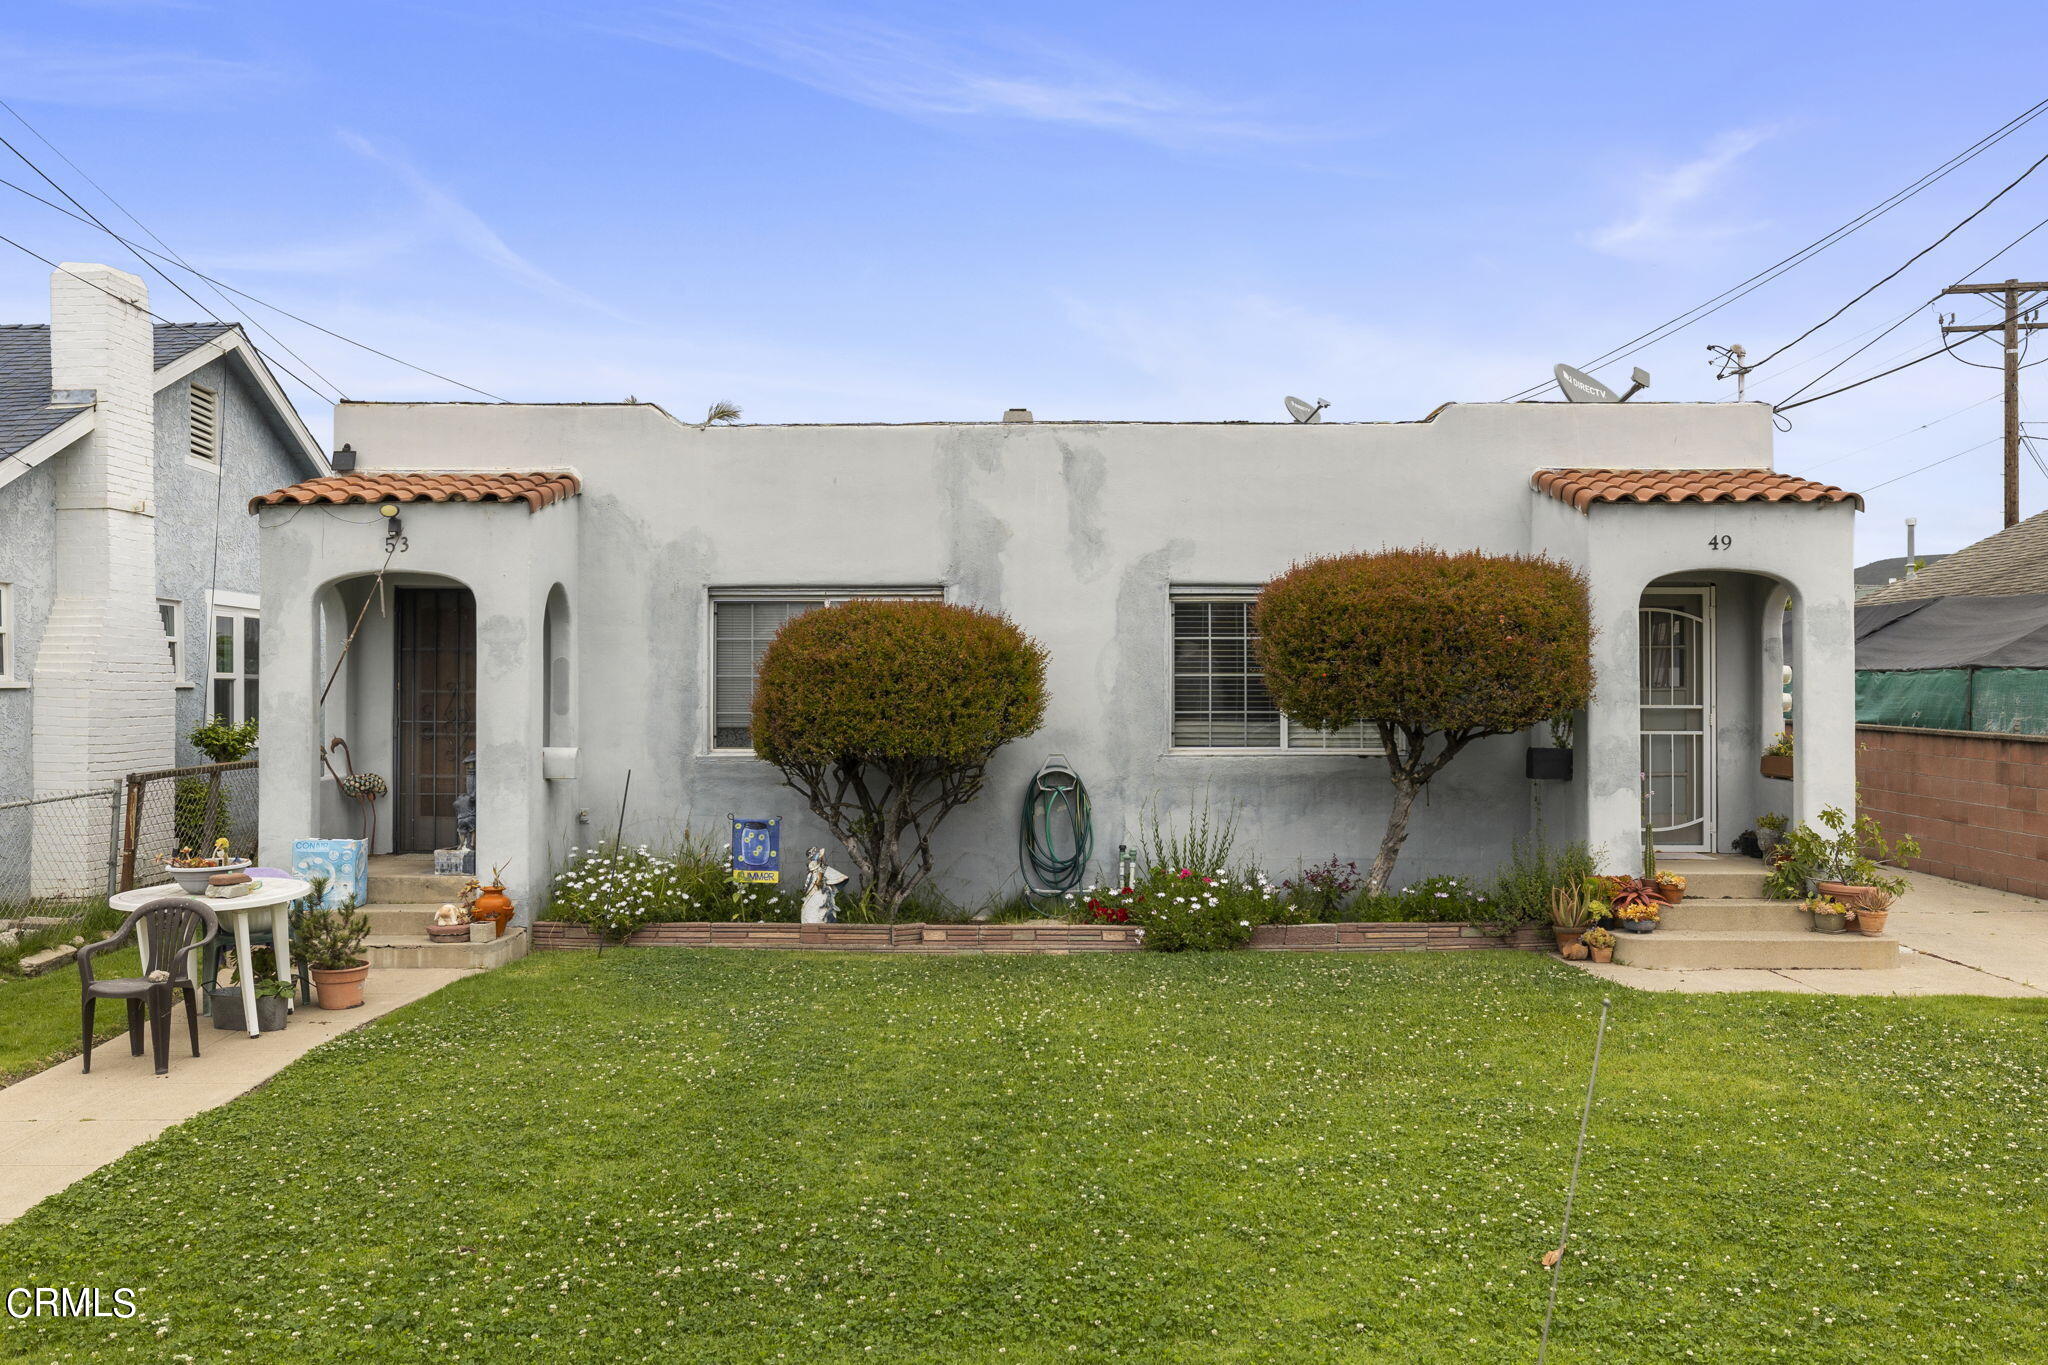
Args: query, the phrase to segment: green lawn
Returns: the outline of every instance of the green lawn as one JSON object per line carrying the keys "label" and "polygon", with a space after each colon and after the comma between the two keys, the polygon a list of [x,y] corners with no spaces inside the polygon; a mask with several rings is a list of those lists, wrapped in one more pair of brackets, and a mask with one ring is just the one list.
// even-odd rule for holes
{"label": "green lawn", "polygon": [[[0,977],[0,1086],[41,1070],[57,1060],[80,1052],[80,984],[76,966],[68,966],[35,978]],[[140,960],[134,948],[115,951],[95,960],[95,975],[104,978],[137,974]],[[126,1008],[120,1001],[101,1002],[96,1009],[96,1033],[103,1038],[126,1030]]]}
{"label": "green lawn", "polygon": [[[889,1361],[1529,1361],[1602,983],[1527,954],[862,957],[651,949],[541,956],[456,986],[312,1053],[259,1092],[179,1127],[0,1231],[0,1282],[144,1287],[137,1321],[0,1323],[0,1353],[64,1360]],[[2038,1002],[1650,995],[1619,989],[1551,1356],[1557,1361],[2040,1361],[2048,1294],[2048,1009]]]}

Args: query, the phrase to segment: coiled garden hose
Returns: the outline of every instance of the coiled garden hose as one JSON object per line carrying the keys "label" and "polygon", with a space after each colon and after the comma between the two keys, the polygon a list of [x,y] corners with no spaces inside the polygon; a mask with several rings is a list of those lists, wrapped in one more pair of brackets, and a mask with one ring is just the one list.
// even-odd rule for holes
{"label": "coiled garden hose", "polygon": [[1078,888],[1094,849],[1091,812],[1086,786],[1061,755],[1051,755],[1027,785],[1020,826],[1020,863],[1027,891],[1035,895],[1056,895]]}

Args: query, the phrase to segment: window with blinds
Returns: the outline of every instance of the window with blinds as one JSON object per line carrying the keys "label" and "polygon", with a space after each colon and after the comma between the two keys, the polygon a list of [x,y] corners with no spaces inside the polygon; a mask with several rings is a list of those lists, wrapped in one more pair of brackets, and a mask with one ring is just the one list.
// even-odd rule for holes
{"label": "window with blinds", "polygon": [[1229,593],[1174,593],[1172,600],[1172,748],[1190,751],[1309,751],[1367,753],[1379,751],[1377,736],[1362,723],[1327,732],[1293,725],[1277,708],[1268,692],[1256,661],[1255,589]]}
{"label": "window with blinds", "polygon": [[217,461],[219,454],[219,402],[217,391],[193,383],[188,389],[188,453],[194,458],[211,462]]}
{"label": "window with blinds", "polygon": [[758,592],[734,590],[712,594],[712,746],[714,750],[752,752],[751,707],[760,661],[783,623],[814,608],[855,599],[911,600],[941,600],[942,589],[861,589]]}

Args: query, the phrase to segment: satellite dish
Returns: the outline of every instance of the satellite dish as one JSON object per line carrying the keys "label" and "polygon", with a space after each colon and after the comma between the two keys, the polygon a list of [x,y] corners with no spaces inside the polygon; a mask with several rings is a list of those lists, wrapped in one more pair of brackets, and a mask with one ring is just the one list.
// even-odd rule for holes
{"label": "satellite dish", "polygon": [[1322,411],[1329,406],[1328,399],[1319,399],[1313,404],[1291,395],[1284,398],[1285,405],[1294,422],[1301,424],[1320,423]]}
{"label": "satellite dish", "polygon": [[1567,364],[1559,363],[1554,368],[1555,380],[1567,400],[1574,403],[1618,403],[1622,397],[1602,382]]}

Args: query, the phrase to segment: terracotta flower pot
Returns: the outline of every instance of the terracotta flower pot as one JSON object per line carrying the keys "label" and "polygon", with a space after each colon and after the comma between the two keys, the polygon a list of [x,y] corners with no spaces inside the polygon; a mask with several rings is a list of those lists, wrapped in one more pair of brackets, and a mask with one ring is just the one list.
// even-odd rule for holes
{"label": "terracotta flower pot", "polygon": [[1759,767],[1762,777],[1780,780],[1791,780],[1794,775],[1794,758],[1790,755],[1767,754],[1761,756]]}
{"label": "terracotta flower pot", "polygon": [[514,912],[514,904],[506,894],[503,885],[483,886],[470,910],[473,919],[493,921],[497,927],[493,937],[501,937]]}
{"label": "terracotta flower pot", "polygon": [[310,968],[310,974],[320,1008],[332,1010],[349,1009],[364,1004],[363,983],[370,969],[368,962],[362,962],[351,967],[336,969]]}
{"label": "terracotta flower pot", "polygon": [[470,942],[471,925],[467,923],[451,925],[433,924],[427,925],[427,936],[431,942]]}
{"label": "terracotta flower pot", "polygon": [[1552,925],[1557,949],[1561,951],[1572,944],[1577,943],[1588,926],[1581,926],[1569,927]]}
{"label": "terracotta flower pot", "polygon": [[1686,888],[1681,885],[1668,885],[1658,882],[1657,889],[1659,894],[1668,905],[1676,905],[1682,902],[1686,894]]}
{"label": "terracotta flower pot", "polygon": [[1815,883],[1818,893],[1828,896],[1853,910],[1869,904],[1872,899],[1873,888],[1852,884],[1824,881]]}
{"label": "terracotta flower pot", "polygon": [[1854,926],[1858,933],[1868,936],[1876,936],[1883,933],[1888,920],[1889,910],[1872,909],[1866,906],[1858,910],[1854,917]]}
{"label": "terracotta flower pot", "polygon": [[1596,963],[1611,963],[1614,949],[1610,947],[1595,947],[1590,949],[1591,960]]}

